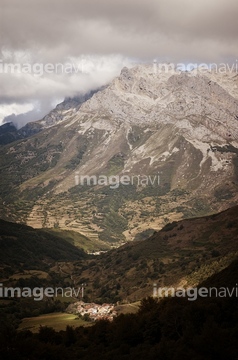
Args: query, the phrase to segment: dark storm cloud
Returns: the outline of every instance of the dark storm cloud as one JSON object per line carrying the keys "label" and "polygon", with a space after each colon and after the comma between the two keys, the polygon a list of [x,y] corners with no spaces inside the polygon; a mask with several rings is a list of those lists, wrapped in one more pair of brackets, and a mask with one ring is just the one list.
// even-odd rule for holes
{"label": "dark storm cloud", "polygon": [[[160,55],[155,47],[157,45],[162,56],[169,56],[181,58],[181,48],[176,46],[178,42],[183,48],[191,42],[201,46],[197,51],[203,51],[211,45],[215,56],[219,57],[227,52],[228,56],[236,53],[238,22],[237,23],[238,5],[237,0],[202,0],[198,1],[190,0],[112,0],[71,0],[67,1],[51,0],[1,0],[2,5],[1,18],[1,45],[19,49],[26,48],[34,50],[40,46],[42,54],[53,56],[53,50],[57,50],[54,57],[62,57],[69,53],[73,55],[79,55],[83,53],[102,53],[106,54],[117,53],[131,56],[146,57]],[[193,57],[195,49],[192,43],[190,56]],[[175,44],[175,51],[171,46]],[[185,51],[188,56],[189,51]]]}

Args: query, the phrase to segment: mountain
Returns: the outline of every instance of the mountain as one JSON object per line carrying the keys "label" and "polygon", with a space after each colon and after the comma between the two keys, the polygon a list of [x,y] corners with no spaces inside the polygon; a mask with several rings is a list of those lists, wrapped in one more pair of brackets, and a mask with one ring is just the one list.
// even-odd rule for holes
{"label": "mountain", "polygon": [[78,111],[83,102],[84,102],[91,98],[98,90],[94,90],[82,95],[79,95],[72,98],[66,98],[62,103],[58,104],[54,110],[53,110],[41,120],[27,123],[26,125],[19,129],[11,122],[4,124],[0,126],[0,145],[5,145],[21,139],[27,138],[40,132],[47,128],[55,125],[66,119],[68,114],[69,109],[71,114],[73,110],[74,111]]}
{"label": "mountain", "polygon": [[0,281],[1,285],[0,308],[1,325],[7,324],[11,327],[16,327],[20,324],[20,319],[41,314],[64,310],[68,305],[71,300],[69,297],[42,297],[40,301],[36,301],[34,296],[17,296],[17,289],[14,296],[8,295],[2,290],[7,288],[20,289],[27,288],[40,290],[40,288],[47,288],[66,287],[72,285],[72,277],[65,276],[64,267],[66,262],[70,264],[77,260],[86,260],[91,257],[82,250],[76,247],[68,241],[69,236],[62,236],[58,230],[58,234],[38,229],[34,229],[25,225],[8,222],[0,220]]}
{"label": "mountain", "polygon": [[91,98],[98,90],[93,90],[88,93],[76,96],[72,98],[67,98],[61,103],[57,105],[55,109],[54,109],[47,115],[41,120],[33,122],[30,122],[20,129],[19,130],[20,134],[25,137],[28,137],[38,133],[48,128],[58,124],[62,121],[67,120],[68,116],[72,116],[72,113],[79,111],[80,108],[83,103]]}
{"label": "mountain", "polygon": [[[92,239],[118,244],[138,238],[143,238],[147,231],[153,232],[162,228],[166,223],[186,218],[212,214],[237,205],[238,195],[238,75],[234,72],[222,74],[214,71],[170,72],[156,72],[151,65],[140,65],[131,69],[123,68],[121,74],[105,87],[78,101],[66,100],[42,120],[28,125],[32,135],[22,140],[0,147],[0,156],[1,179],[0,187],[0,217],[13,221],[22,222],[34,227],[54,227],[77,231]],[[114,186],[104,184],[91,186],[77,184],[76,177],[85,175],[108,178],[116,176]],[[123,185],[120,181],[123,175],[130,176],[129,185]]]}
{"label": "mountain", "polygon": [[[147,296],[152,296],[154,284],[158,287],[193,287],[199,284],[210,285],[206,280],[210,277],[219,280],[221,284],[224,279],[216,277],[217,273],[226,268],[238,257],[238,206],[219,213],[204,217],[183,220],[167,224],[163,229],[155,233],[146,240],[134,241],[96,256],[86,254],[83,250],[75,247],[71,242],[75,235],[71,233],[48,230],[34,229],[25,225],[12,223],[0,220],[0,245],[1,283],[13,286],[71,286],[78,288],[85,283],[84,301],[103,303],[124,303],[138,301]],[[232,277],[228,285],[236,280]]]}
{"label": "mountain", "polygon": [[7,144],[23,138],[23,136],[19,133],[14,124],[10,122],[11,123],[6,123],[0,126],[0,145],[5,145]]}
{"label": "mountain", "polygon": [[[22,358],[44,358],[46,351],[57,358],[93,358],[96,348],[101,357],[102,352],[108,359],[115,355],[120,357],[127,352],[129,360],[133,351],[135,359],[149,351],[151,360],[169,354],[169,358],[174,359],[174,351],[178,351],[180,359],[184,356],[184,345],[190,359],[195,357],[206,358],[207,351],[215,357],[217,351],[229,354],[229,358],[233,360],[237,344],[237,309],[236,284],[238,264],[238,205],[218,214],[170,223],[146,240],[135,241],[98,256],[89,256],[63,239],[67,232],[61,233],[59,229],[51,230],[34,229],[25,225],[12,223],[0,220],[0,244],[1,284],[15,288],[35,288],[79,286],[85,284],[84,301],[109,302],[121,302],[118,309],[126,306],[129,313],[120,315],[112,322],[102,320],[91,326],[76,328],[77,324],[57,333],[49,327],[40,326],[39,334],[32,334],[29,328],[22,332],[16,330],[22,318],[35,316],[41,325],[42,318],[37,315],[63,311],[72,299],[45,298],[37,302],[32,298],[1,298],[0,310],[1,320],[0,332],[1,354],[6,358],[10,353],[10,358],[15,358],[18,352]],[[191,301],[191,293],[186,297],[167,298],[160,301],[145,296],[151,295],[156,282],[156,287],[181,287],[193,286],[222,289],[231,295],[224,297],[224,292],[218,297],[198,297],[196,301]],[[141,300],[138,313],[130,314],[137,306],[128,302]],[[68,237],[74,239],[75,234],[69,233]],[[219,349],[214,347],[217,342],[219,336]]]}
{"label": "mountain", "polygon": [[1,277],[5,271],[9,271],[10,267],[12,272],[27,269],[37,269],[44,270],[48,268],[58,261],[73,261],[81,259],[86,259],[88,256],[83,250],[78,248],[71,244],[60,236],[56,234],[46,232],[46,231],[38,229],[34,229],[28,226],[4,221],[5,220],[0,220],[0,253]]}
{"label": "mountain", "polygon": [[[140,300],[144,297],[152,295],[154,282],[157,287],[181,287],[196,286],[228,266],[231,262],[238,258],[238,205],[221,213],[209,216],[183,220],[167,224],[163,229],[155,233],[149,238],[143,241],[134,241],[112,250],[95,258],[83,261],[76,261],[71,272],[76,284],[87,283],[87,287],[85,293],[90,301],[106,302],[127,301],[132,302]],[[234,277],[231,281],[235,281]]]}

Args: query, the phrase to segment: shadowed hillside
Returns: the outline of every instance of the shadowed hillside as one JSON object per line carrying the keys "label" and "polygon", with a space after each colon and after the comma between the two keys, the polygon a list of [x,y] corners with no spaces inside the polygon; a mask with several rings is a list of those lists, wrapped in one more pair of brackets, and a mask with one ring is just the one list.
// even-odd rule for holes
{"label": "shadowed hillside", "polygon": [[228,265],[238,255],[238,206],[221,213],[205,217],[179,221],[168,224],[160,231],[155,233],[147,240],[129,243],[117,249],[108,252],[95,259],[87,261],[87,265],[83,262],[76,262],[74,269],[74,276],[79,283],[83,281],[88,284],[88,295],[91,300],[96,299],[103,301],[118,301],[127,300],[134,301],[139,300],[144,296],[152,294],[152,287],[155,282],[158,286],[179,285],[196,285]]}

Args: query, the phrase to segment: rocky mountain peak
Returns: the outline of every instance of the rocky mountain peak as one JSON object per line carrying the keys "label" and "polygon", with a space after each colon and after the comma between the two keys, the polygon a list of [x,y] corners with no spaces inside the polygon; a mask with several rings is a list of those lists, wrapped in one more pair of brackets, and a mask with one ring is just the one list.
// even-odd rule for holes
{"label": "rocky mountain peak", "polygon": [[[139,65],[131,69],[123,68],[120,75],[104,88],[87,96],[76,99],[69,99],[60,105],[41,121],[33,124],[38,132],[26,139],[2,148],[0,157],[4,171],[4,181],[0,188],[3,206],[2,211],[3,217],[12,218],[13,214],[17,213],[18,218],[35,227],[59,227],[76,230],[89,237],[96,237],[104,241],[119,241],[131,240],[139,233],[149,229],[158,230],[169,221],[177,220],[187,217],[205,215],[225,209],[236,204],[238,199],[238,110],[237,77],[235,73],[222,74],[211,71],[156,71],[153,65]],[[75,172],[80,175],[95,176],[154,176],[160,174],[160,186],[120,185],[114,190],[107,186],[80,186],[75,183]],[[8,193],[14,194],[14,200],[19,196],[26,202],[29,211],[23,214],[15,202],[8,203]],[[14,171],[14,184],[11,182]]]}

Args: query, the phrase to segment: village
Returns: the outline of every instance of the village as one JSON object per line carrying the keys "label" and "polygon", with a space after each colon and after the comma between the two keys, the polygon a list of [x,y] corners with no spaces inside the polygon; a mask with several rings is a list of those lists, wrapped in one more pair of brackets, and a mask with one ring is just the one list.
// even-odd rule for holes
{"label": "village", "polygon": [[84,317],[86,319],[94,321],[105,319],[112,321],[114,317],[118,316],[113,304],[107,304],[105,303],[101,305],[93,303],[84,303],[83,301],[79,301],[77,302],[69,305],[67,309],[66,308],[66,312]]}

